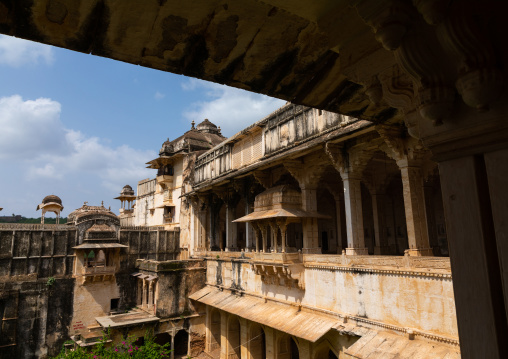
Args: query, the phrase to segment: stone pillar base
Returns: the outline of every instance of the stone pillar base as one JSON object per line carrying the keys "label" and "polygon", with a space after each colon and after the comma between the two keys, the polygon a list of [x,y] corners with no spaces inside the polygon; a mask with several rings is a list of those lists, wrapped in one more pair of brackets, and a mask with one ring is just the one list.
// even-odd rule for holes
{"label": "stone pillar base", "polygon": [[433,252],[432,248],[426,248],[424,249],[407,249],[404,253],[410,256],[433,256]]}
{"label": "stone pillar base", "polygon": [[303,254],[322,254],[322,251],[320,247],[316,247],[318,248],[303,248],[302,251]]}
{"label": "stone pillar base", "polygon": [[346,248],[346,255],[368,255],[368,248]]}

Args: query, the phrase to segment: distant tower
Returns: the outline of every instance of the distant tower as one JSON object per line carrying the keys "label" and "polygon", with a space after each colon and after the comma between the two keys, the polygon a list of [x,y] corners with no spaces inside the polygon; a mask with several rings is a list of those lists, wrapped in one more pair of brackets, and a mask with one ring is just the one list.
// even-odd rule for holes
{"label": "distant tower", "polygon": [[52,212],[56,214],[56,223],[59,224],[60,214],[60,213],[64,208],[61,200],[58,196],[54,195],[50,195],[45,197],[42,201],[42,203],[37,206],[36,210],[42,209],[41,222],[43,224],[44,224],[45,214],[47,212]]}
{"label": "distant tower", "polygon": [[120,196],[115,198],[121,201],[121,205],[120,214],[129,214],[133,212],[133,207],[132,203],[136,198],[134,191],[130,185],[125,185],[122,190],[120,194]]}

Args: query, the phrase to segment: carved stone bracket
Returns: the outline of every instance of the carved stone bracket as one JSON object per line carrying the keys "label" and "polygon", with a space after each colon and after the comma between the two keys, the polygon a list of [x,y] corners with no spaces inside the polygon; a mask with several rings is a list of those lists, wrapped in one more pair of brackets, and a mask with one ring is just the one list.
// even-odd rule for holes
{"label": "carved stone bracket", "polygon": [[271,175],[268,171],[254,171],[253,174],[255,179],[266,189],[267,189],[271,188],[272,184]]}
{"label": "carved stone bracket", "polygon": [[298,182],[301,188],[308,188],[317,187],[319,181],[325,169],[325,166],[314,164],[306,164],[301,161],[297,160],[289,160],[284,162],[284,166],[288,171]]}
{"label": "carved stone bracket", "polygon": [[354,176],[361,177],[366,166],[376,149],[375,147],[370,147],[367,145],[355,146],[346,151],[344,147],[340,144],[328,143],[325,144],[325,152],[328,156],[332,164],[340,174],[342,178]]}
{"label": "carved stone bracket", "polygon": [[377,125],[376,129],[386,144],[386,148],[384,148],[385,153],[391,158],[395,160],[400,167],[402,162],[420,163],[429,151],[425,149],[421,141],[412,137],[408,137],[404,132],[404,129],[399,126]]}
{"label": "carved stone bracket", "polygon": [[304,275],[305,268],[303,264],[278,264],[256,263],[256,262],[251,265],[256,275],[261,275],[261,279],[264,284],[273,285],[284,285],[289,288],[296,288],[301,290],[305,290]]}

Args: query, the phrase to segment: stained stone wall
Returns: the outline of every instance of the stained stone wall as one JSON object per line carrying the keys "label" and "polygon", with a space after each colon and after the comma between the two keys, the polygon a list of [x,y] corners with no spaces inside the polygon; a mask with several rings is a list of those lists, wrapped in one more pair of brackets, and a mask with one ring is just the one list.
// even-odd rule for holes
{"label": "stained stone wall", "polygon": [[[74,292],[76,287],[76,280],[73,275],[75,257],[73,247],[78,245],[79,237],[75,226],[48,224],[0,224],[0,317],[2,321],[0,327],[0,358],[43,358],[57,354],[65,341],[69,339],[70,332],[73,321]],[[124,309],[135,305],[136,294],[130,274],[135,270],[136,259],[147,259],[168,260],[177,258],[179,250],[179,232],[143,227],[127,227],[119,230],[120,243],[130,247],[120,251],[120,270],[115,274],[120,300],[119,306]]]}

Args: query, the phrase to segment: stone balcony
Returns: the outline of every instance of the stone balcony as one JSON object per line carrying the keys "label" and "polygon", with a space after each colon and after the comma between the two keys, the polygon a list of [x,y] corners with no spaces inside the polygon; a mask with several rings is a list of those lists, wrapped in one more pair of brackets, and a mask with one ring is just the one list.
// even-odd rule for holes
{"label": "stone balcony", "polygon": [[114,279],[116,270],[116,266],[93,266],[89,267],[82,267],[83,284],[93,282],[110,281]]}
{"label": "stone balcony", "polygon": [[173,176],[171,175],[159,175],[161,176],[157,176],[156,179],[157,183],[162,184],[166,184],[164,185],[171,186],[173,183]]}

